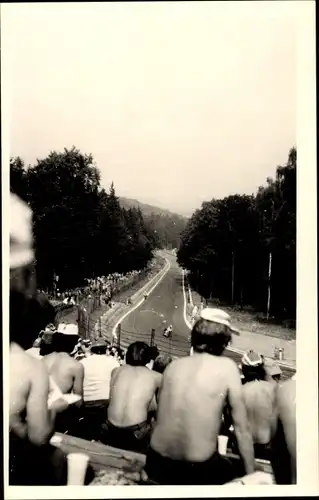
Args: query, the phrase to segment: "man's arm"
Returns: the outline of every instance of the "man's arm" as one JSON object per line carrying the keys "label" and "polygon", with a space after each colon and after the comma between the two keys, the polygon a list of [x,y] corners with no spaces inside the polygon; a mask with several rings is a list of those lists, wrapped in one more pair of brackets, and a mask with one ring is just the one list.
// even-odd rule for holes
{"label": "man's arm", "polygon": [[227,368],[228,380],[229,380],[228,393],[228,397],[234,430],[240,455],[243,460],[245,468],[247,474],[253,473],[255,469],[254,458],[254,450],[252,437],[247,419],[246,407],[245,407],[242,390],[242,385],[239,372],[237,367],[232,361]]}
{"label": "man's arm", "polygon": [[73,393],[79,395],[81,398],[81,400],[75,404],[80,407],[83,402],[83,391],[84,371],[84,367],[82,363],[76,362],[75,363],[74,376],[73,389]]}
{"label": "man's arm", "polygon": [[48,443],[54,431],[54,426],[55,413],[49,411],[48,406],[49,382],[49,377],[46,368],[41,362],[35,361],[31,381],[31,386],[29,395],[27,401],[26,409],[27,417],[27,429],[29,441],[38,446]]}

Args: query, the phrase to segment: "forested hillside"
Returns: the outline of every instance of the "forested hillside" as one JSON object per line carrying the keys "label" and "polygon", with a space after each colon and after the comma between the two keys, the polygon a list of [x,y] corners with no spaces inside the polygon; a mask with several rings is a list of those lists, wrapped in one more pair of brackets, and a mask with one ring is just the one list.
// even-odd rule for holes
{"label": "forested hillside", "polygon": [[156,239],[157,246],[161,248],[166,248],[170,249],[179,247],[180,243],[180,238],[181,232],[186,228],[187,219],[180,215],[158,207],[142,203],[137,200],[119,197],[120,203],[124,208],[134,207],[140,209],[147,224],[153,233]]}
{"label": "forested hillside", "polygon": [[296,319],[296,184],[297,150],[291,148],[286,165],[277,167],[275,179],[268,178],[265,186],[260,187],[255,195],[235,195],[204,202],[201,208],[192,215],[182,235],[181,243],[178,253],[178,262],[189,271],[192,284],[205,298],[217,298],[222,302],[241,306],[249,305],[277,319]]}
{"label": "forested hillside", "polygon": [[69,288],[83,284],[84,279],[116,272],[125,272],[144,268],[151,259],[157,244],[156,236],[148,225],[139,209],[133,207],[127,210],[121,207],[113,183],[108,192],[100,186],[100,173],[91,155],[83,154],[74,147],[70,150],[65,149],[63,153],[51,152],[46,158],[37,160],[35,165],[26,166],[20,157],[10,159],[10,188],[29,203],[34,213],[34,230],[37,265],[37,279],[40,287],[51,287],[55,277],[59,276],[59,289]]}

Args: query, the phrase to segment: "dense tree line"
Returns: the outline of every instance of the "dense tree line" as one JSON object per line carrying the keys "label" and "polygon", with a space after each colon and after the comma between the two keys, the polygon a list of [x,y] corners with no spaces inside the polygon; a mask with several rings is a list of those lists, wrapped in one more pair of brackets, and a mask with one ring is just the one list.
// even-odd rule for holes
{"label": "dense tree line", "polygon": [[296,315],[296,173],[297,151],[291,148],[286,165],[277,167],[275,179],[268,178],[265,186],[260,187],[255,195],[234,195],[203,203],[201,208],[192,215],[182,235],[178,256],[179,263],[190,272],[189,276],[193,286],[206,298],[217,298],[222,302],[241,306],[253,306],[256,310],[264,312],[277,319],[295,319]]}
{"label": "dense tree line", "polygon": [[180,238],[181,234],[185,228],[187,219],[183,217],[176,214],[162,214],[154,212],[144,216],[148,226],[152,231],[156,239],[156,243],[159,248],[166,248],[171,249],[179,247],[181,242]]}
{"label": "dense tree line", "polygon": [[70,150],[65,149],[63,153],[51,152],[46,158],[38,160],[35,166],[26,166],[20,157],[12,158],[10,162],[10,188],[29,204],[34,214],[34,229],[37,270],[37,279],[40,287],[52,287],[54,276],[58,276],[60,289],[83,285],[84,279],[116,272],[120,273],[144,268],[152,257],[156,242],[153,232],[147,225],[140,210],[135,208],[126,210],[120,206],[113,183],[108,193],[100,185],[100,175],[91,155],[83,154],[74,147]]}

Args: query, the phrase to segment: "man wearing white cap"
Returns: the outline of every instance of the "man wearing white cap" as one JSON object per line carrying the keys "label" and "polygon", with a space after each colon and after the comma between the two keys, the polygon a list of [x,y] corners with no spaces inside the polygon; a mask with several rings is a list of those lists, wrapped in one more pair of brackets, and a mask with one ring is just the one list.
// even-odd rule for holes
{"label": "man wearing white cap", "polygon": [[218,453],[218,436],[220,431],[225,403],[228,399],[233,424],[245,470],[239,472],[248,474],[254,472],[254,459],[252,438],[247,423],[247,417],[242,392],[242,386],[238,369],[233,360],[221,355],[231,340],[232,332],[239,333],[231,326],[229,314],[217,309],[205,308],[192,329],[191,340],[193,355],[175,360],[167,366],[163,374],[163,380],[160,390],[157,418],[146,460],[145,471],[151,481],[161,484],[223,484],[233,479],[235,474],[230,461]]}

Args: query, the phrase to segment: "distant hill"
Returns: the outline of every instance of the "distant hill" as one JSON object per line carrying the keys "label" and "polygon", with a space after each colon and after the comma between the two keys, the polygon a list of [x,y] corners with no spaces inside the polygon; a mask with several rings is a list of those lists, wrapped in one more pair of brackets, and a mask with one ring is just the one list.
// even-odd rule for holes
{"label": "distant hill", "polygon": [[175,213],[166,209],[151,205],[143,203],[135,199],[128,198],[124,197],[119,197],[120,204],[123,208],[128,209],[133,207],[135,208],[139,207],[144,215],[147,216],[154,213],[158,215],[169,216],[175,216],[186,220],[186,217],[180,214]]}
{"label": "distant hill", "polygon": [[156,241],[156,245],[160,248],[178,248],[180,243],[180,236],[186,225],[187,221],[186,217],[158,207],[139,202],[138,200],[128,198],[120,197],[119,198],[120,205],[127,210],[131,208],[139,208],[141,211],[148,228],[155,237]]}

